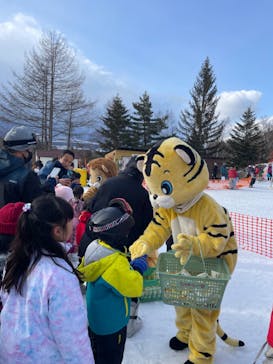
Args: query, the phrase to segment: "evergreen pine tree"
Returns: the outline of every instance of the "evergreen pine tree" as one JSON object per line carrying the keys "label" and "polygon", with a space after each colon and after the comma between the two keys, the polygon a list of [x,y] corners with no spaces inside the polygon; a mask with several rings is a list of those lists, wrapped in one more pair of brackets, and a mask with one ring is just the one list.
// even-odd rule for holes
{"label": "evergreen pine tree", "polygon": [[101,119],[104,125],[96,131],[102,136],[102,141],[99,141],[99,146],[105,151],[122,148],[130,147],[131,143],[129,126],[131,118],[129,112],[124,105],[121,98],[117,95],[106,109],[106,113]]}
{"label": "evergreen pine tree", "polygon": [[146,91],[145,91],[143,95],[139,98],[140,102],[135,102],[132,104],[134,109],[133,115],[131,117],[132,120],[130,125],[131,133],[131,139],[133,144],[133,148],[138,149],[148,149],[160,139],[162,138],[161,134],[163,130],[167,128],[166,122],[169,117],[166,115],[162,117],[153,117],[152,102],[151,104],[150,98]]}
{"label": "evergreen pine tree", "polygon": [[256,116],[254,112],[250,107],[242,114],[241,121],[236,123],[232,130],[230,139],[227,142],[231,157],[231,161],[238,167],[244,167],[250,164],[254,164],[260,162],[261,154],[263,150],[263,136],[258,124],[256,122]]}
{"label": "evergreen pine tree", "polygon": [[221,149],[224,126],[224,121],[219,121],[219,116],[216,112],[217,103],[218,103],[216,82],[216,78],[214,74],[213,69],[208,58],[207,57],[202,66],[193,88],[190,93],[192,99],[189,103],[189,108],[181,112],[180,119],[178,126],[178,132],[185,141],[198,151],[203,158],[212,157],[216,157],[218,153]]}

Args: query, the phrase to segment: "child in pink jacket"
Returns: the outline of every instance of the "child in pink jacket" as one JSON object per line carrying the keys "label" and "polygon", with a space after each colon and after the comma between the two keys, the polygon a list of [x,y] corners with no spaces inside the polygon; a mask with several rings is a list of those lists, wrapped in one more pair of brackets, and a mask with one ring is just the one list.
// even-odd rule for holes
{"label": "child in pink jacket", "polygon": [[1,294],[3,305],[1,315],[0,338],[0,353],[1,363],[10,364],[30,364],[37,363],[50,364],[54,363],[63,364],[94,364],[94,361],[87,330],[87,315],[76,270],[72,266],[60,242],[66,240],[72,233],[73,210],[70,204],[62,198],[49,195],[42,196],[23,206],[23,212],[19,219],[16,236],[11,245],[11,252],[7,261],[5,274],[2,281]]}

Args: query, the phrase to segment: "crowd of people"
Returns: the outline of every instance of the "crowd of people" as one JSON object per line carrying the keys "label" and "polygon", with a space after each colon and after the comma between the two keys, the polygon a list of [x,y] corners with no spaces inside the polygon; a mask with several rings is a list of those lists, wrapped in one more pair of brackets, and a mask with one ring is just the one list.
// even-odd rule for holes
{"label": "crowd of people", "polygon": [[[237,184],[240,178],[238,169],[236,165],[231,165],[227,167],[226,163],[222,163],[222,164],[219,170],[218,165],[215,161],[213,166],[211,175],[211,179],[215,181],[215,180],[219,179],[224,182],[228,180],[229,185],[229,189],[237,189]],[[270,182],[270,186],[272,187],[272,162],[270,162],[266,165],[248,165],[245,171],[240,171],[241,177],[249,179],[249,188],[253,188],[257,178],[261,178],[265,179]]]}
{"label": "crowd of people", "polygon": [[[70,150],[64,150],[59,157],[43,165],[39,160],[32,163],[33,148],[37,145],[35,136],[26,126],[13,127],[5,136],[0,154],[0,246],[1,300],[0,353],[1,362],[12,363],[75,363],[118,364],[122,362],[126,338],[131,336],[141,328],[141,320],[138,315],[139,298],[142,294],[143,284],[143,274],[148,265],[146,256],[131,261],[128,252],[128,247],[144,230],[152,218],[152,209],[146,189],[142,186],[143,178],[136,165],[136,159],[132,158],[127,169],[119,173],[113,169],[113,178],[110,172],[102,183],[97,184],[90,199],[90,191],[84,198],[84,190],[80,183],[81,175],[73,170],[74,153]],[[77,231],[81,215],[88,214],[81,232]],[[76,264],[71,258],[72,254],[78,257]],[[82,288],[85,281],[87,285],[86,293]]]}
{"label": "crowd of people", "polygon": [[[122,362],[126,340],[141,329],[142,321],[138,314],[143,285],[143,274],[148,267],[156,264],[155,253],[130,259],[129,248],[142,234],[153,218],[153,211],[148,192],[143,186],[143,175],[138,166],[138,158],[132,157],[122,172],[117,170],[115,164],[102,157],[88,163],[91,183],[86,192],[80,182],[81,175],[73,170],[74,153],[70,150],[64,150],[59,157],[44,164],[40,161],[32,162],[33,149],[37,144],[35,135],[26,126],[13,127],[3,138],[3,147],[0,151],[0,259],[1,286],[0,355],[1,362],[12,363],[73,363],[118,364]],[[230,189],[235,189],[239,177],[235,165],[228,168],[224,162],[219,169],[216,162],[213,168],[212,178],[217,179],[219,171],[222,180],[229,180]],[[258,172],[249,165],[250,188],[254,185]],[[269,334],[267,355],[272,355],[272,328]],[[267,172],[267,179],[272,181],[272,165]]]}

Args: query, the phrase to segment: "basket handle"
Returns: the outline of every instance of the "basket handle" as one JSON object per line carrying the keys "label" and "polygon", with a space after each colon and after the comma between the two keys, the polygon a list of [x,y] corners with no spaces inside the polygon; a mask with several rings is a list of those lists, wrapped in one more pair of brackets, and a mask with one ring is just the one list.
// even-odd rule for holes
{"label": "basket handle", "polygon": [[[204,273],[208,274],[205,263],[202,250],[201,247],[200,240],[198,239],[199,248],[200,252],[200,256],[203,264],[204,272]],[[191,245],[191,249],[185,264],[184,263],[184,268],[186,268],[186,266],[188,263],[192,255],[192,247]]]}

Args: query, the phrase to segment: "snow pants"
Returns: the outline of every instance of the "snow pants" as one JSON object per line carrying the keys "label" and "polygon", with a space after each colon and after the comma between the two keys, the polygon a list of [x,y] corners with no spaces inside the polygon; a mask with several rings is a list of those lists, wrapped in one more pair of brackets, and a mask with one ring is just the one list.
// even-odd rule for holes
{"label": "snow pants", "polygon": [[254,185],[256,181],[256,177],[252,177],[250,181],[249,187],[253,187],[253,185]]}
{"label": "snow pants", "polygon": [[236,189],[237,179],[238,178],[230,178],[229,181],[229,188],[232,189]]}
{"label": "snow pants", "polygon": [[98,335],[93,332],[89,328],[89,336],[91,340],[91,344],[95,361],[95,364],[121,364],[122,362],[124,351],[126,339],[127,326],[118,331],[113,334],[105,335]]}
{"label": "snow pants", "polygon": [[181,342],[188,343],[189,351],[189,355],[188,359],[195,364],[213,364],[213,356],[216,350],[216,335],[217,321],[220,311],[221,310],[207,310],[187,308],[176,306],[176,325],[178,329],[176,336]]}

